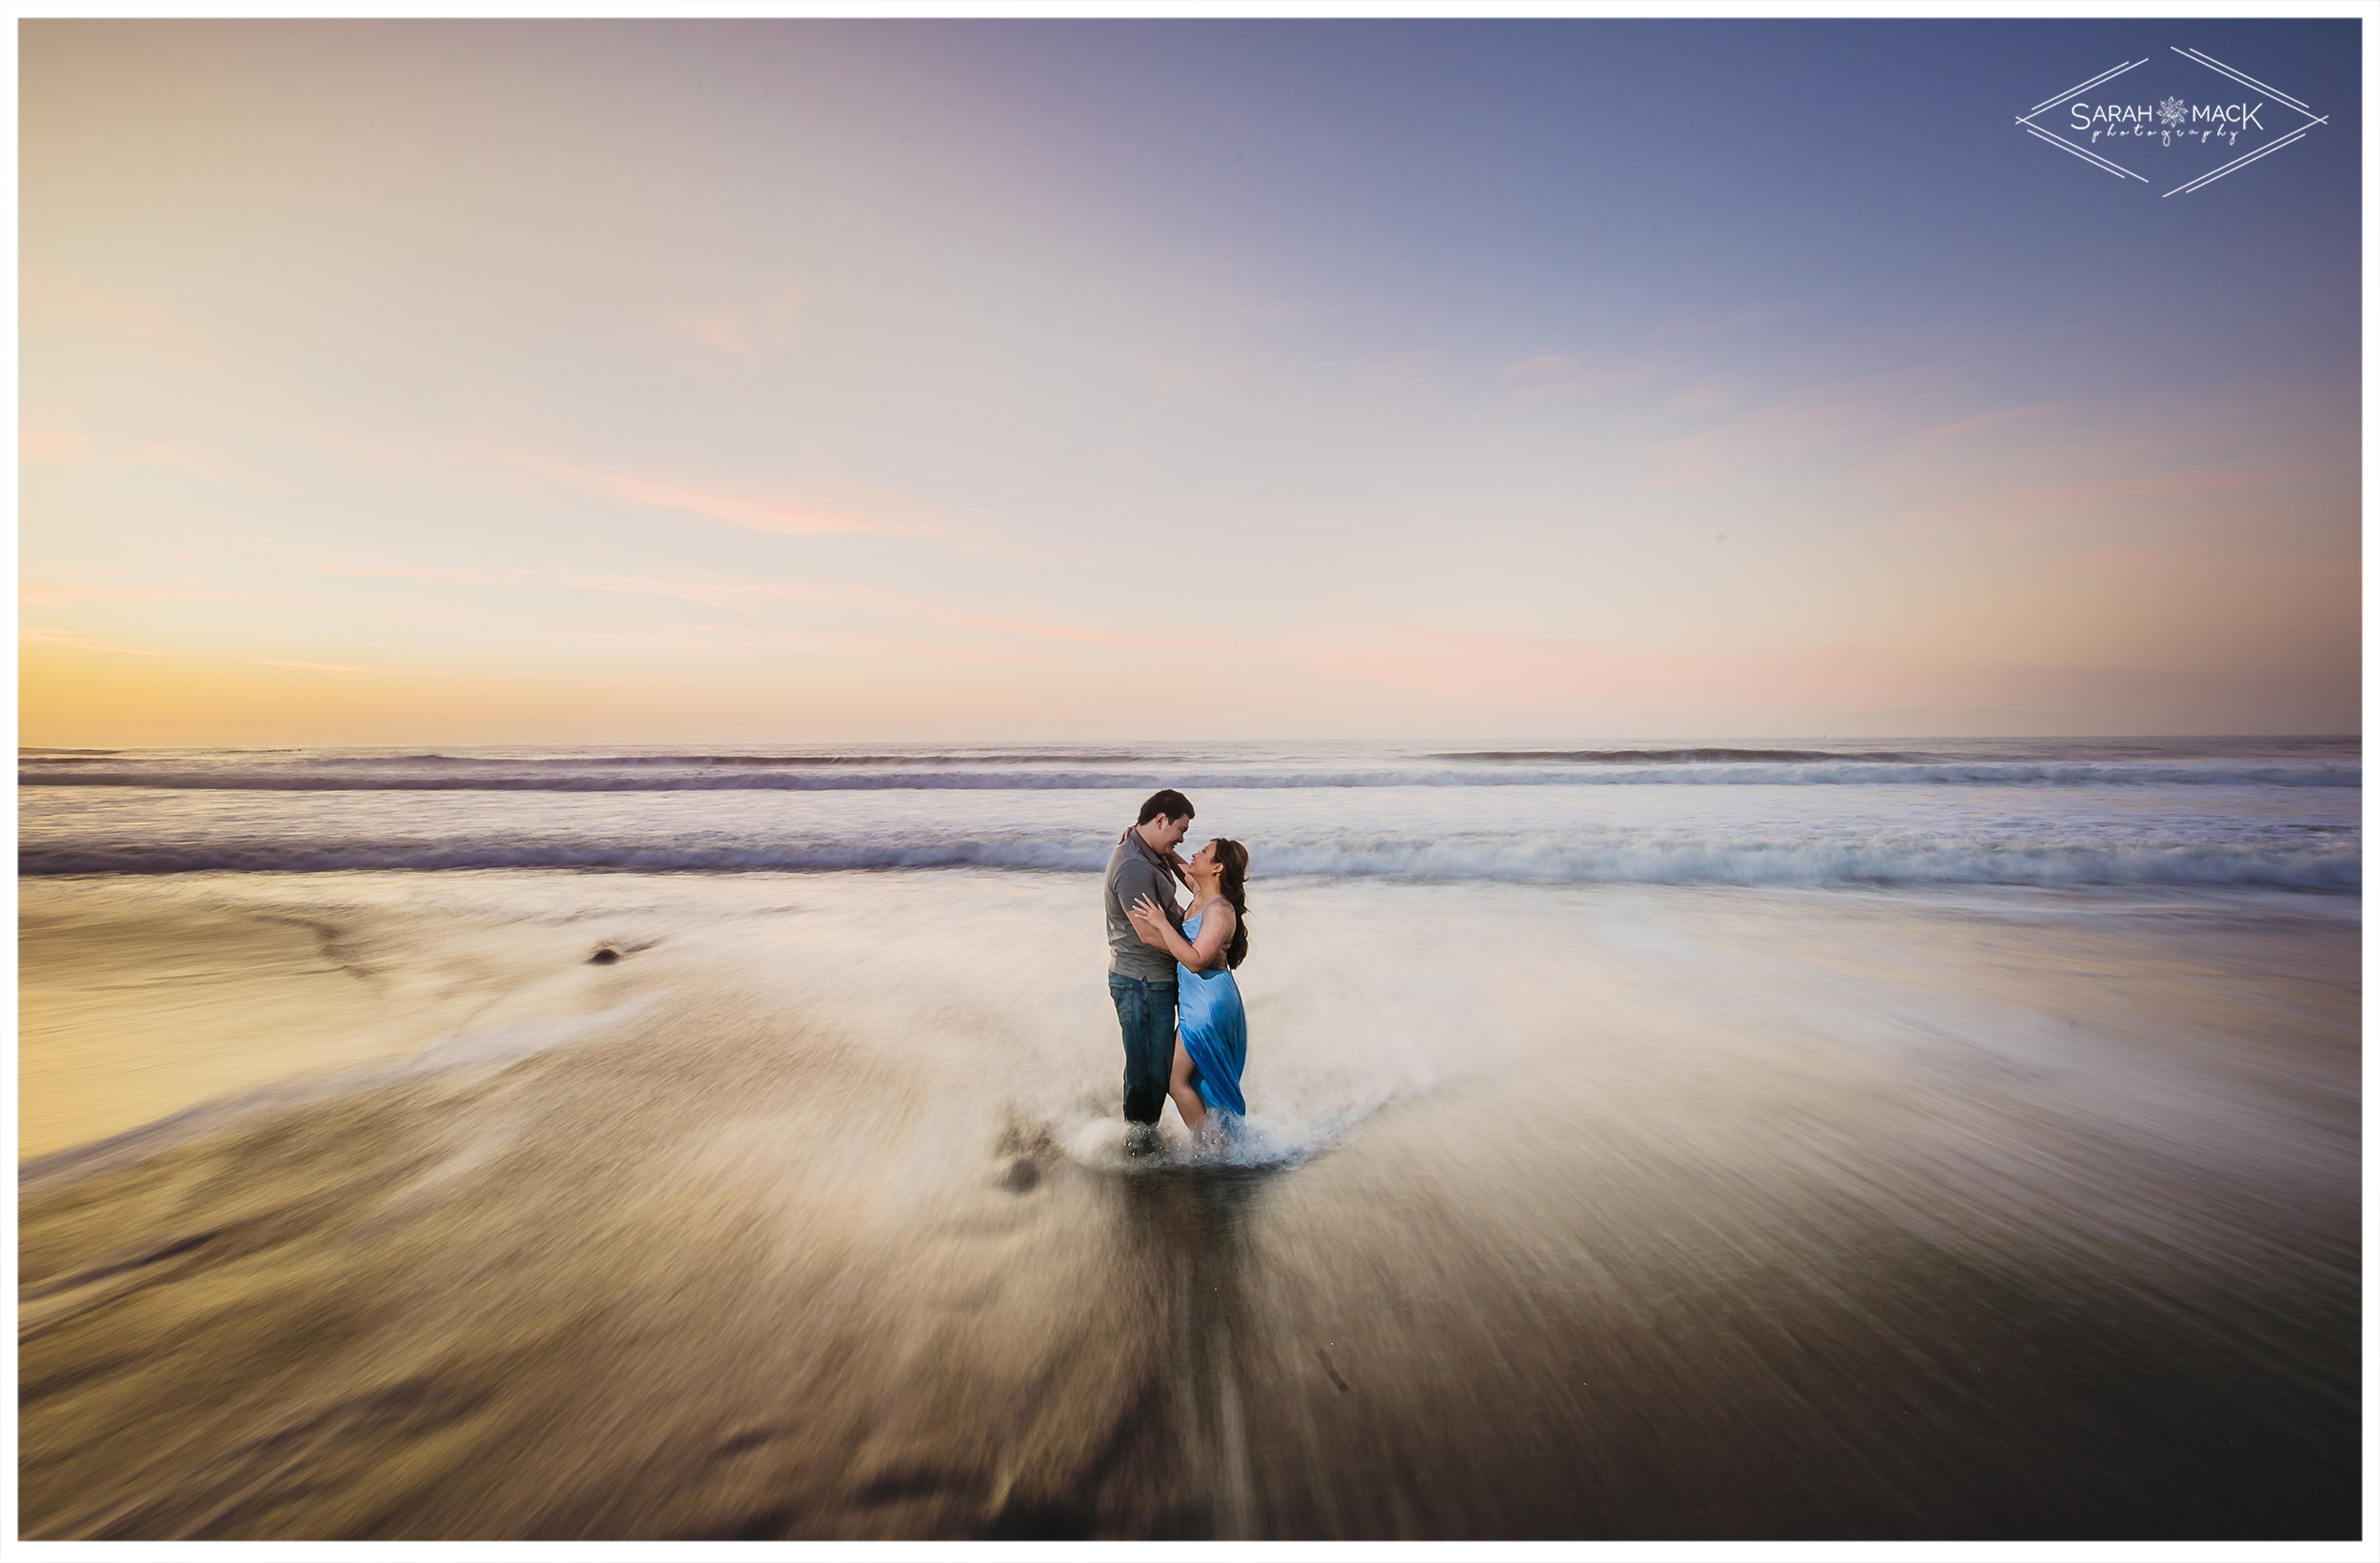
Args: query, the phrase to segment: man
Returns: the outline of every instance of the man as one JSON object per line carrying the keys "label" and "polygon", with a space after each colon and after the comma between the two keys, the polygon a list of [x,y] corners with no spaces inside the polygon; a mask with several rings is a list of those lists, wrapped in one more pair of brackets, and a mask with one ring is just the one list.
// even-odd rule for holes
{"label": "man", "polygon": [[1121,1030],[1125,1058],[1123,1112],[1129,1125],[1128,1149],[1146,1150],[1165,1101],[1175,1042],[1176,963],[1169,952],[1141,943],[1126,913],[1144,895],[1155,900],[1178,928],[1183,919],[1173,891],[1181,870],[1173,850],[1182,840],[1195,811],[1183,794],[1168,788],[1153,795],[1140,806],[1139,822],[1119,841],[1106,870],[1104,895],[1107,938],[1111,953],[1108,982]]}

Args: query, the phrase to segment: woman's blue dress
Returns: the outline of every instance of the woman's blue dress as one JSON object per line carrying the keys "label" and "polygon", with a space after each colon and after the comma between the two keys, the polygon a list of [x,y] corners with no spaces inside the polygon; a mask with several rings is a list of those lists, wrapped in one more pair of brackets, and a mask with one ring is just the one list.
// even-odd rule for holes
{"label": "woman's blue dress", "polygon": [[[1246,1022],[1241,998],[1231,970],[1222,963],[1203,972],[1178,965],[1178,1026],[1180,1042],[1196,1068],[1196,1087],[1206,1107],[1244,1118],[1245,1108],[1240,1082],[1246,1053]],[[1184,920],[1180,930],[1185,940],[1196,940],[1204,912]]]}

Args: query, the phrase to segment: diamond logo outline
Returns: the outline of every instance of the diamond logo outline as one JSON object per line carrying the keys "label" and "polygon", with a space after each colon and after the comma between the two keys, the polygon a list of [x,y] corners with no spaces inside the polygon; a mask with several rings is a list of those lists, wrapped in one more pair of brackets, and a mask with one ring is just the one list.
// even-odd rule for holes
{"label": "diamond logo outline", "polygon": [[[2163,198],[2194,192],[2241,168],[2300,141],[2317,126],[2329,124],[2329,115],[2318,114],[2306,103],[2197,49],[2169,45],[2173,53],[2211,72],[2269,95],[2273,103],[2300,115],[2305,123],[2255,147],[2240,156],[2194,177],[2165,192]],[[2122,179],[2151,185],[2151,179],[2053,129],[2046,129],[2035,123],[2041,114],[2150,63],[2154,55],[2120,64],[2047,99],[2013,118],[2015,126],[2027,133]],[[2171,110],[2179,100],[2169,97],[2160,111],[2170,129],[2180,121]]]}

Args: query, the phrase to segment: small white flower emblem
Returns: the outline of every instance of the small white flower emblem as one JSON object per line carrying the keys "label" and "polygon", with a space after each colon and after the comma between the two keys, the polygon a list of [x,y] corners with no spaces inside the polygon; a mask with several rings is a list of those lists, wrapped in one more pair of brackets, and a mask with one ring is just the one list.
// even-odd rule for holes
{"label": "small white flower emblem", "polygon": [[2187,107],[2179,97],[2170,96],[2163,100],[2158,111],[2158,117],[2169,129],[2179,127],[2188,117]]}

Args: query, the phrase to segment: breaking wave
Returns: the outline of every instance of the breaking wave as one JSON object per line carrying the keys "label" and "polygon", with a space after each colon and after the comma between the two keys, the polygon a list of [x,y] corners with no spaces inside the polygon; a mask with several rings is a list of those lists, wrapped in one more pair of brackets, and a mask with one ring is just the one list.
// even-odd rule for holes
{"label": "breaking wave", "polygon": [[[1439,836],[1343,836],[1266,842],[1261,864],[1265,876],[1534,882],[1783,885],[1917,884],[2263,886],[2323,891],[2360,890],[2360,845],[2335,837],[2245,842],[2129,842],[2119,844],[1914,837],[1746,840],[1652,835],[1591,837],[1534,832]],[[19,872],[31,876],[388,870],[554,869],[622,872],[795,872],[960,868],[1091,873],[1106,862],[1106,841],[1056,832],[979,838],[804,838],[772,841],[472,838],[404,842],[293,840],[226,842],[62,842],[23,848]]]}

